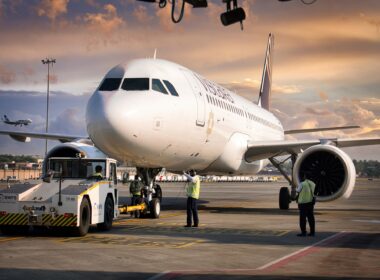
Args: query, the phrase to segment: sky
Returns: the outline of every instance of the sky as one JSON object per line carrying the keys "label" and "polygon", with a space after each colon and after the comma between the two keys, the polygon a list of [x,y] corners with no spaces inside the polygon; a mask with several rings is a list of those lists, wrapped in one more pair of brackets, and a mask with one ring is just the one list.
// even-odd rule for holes
{"label": "sky", "polygon": [[[380,137],[380,0],[317,0],[313,5],[304,5],[298,0],[283,2],[275,0],[239,0],[247,15],[242,32],[239,24],[223,27],[218,16],[225,8],[221,0],[209,1],[208,9],[193,9],[186,4],[184,19],[178,25],[171,22],[169,5],[161,10],[158,5],[130,0],[119,1],[71,0],[0,0],[0,115],[7,114],[10,119],[32,119],[33,123],[29,127],[16,128],[0,123],[0,130],[11,129],[38,132],[45,132],[47,66],[40,63],[43,58],[55,58],[56,62],[51,70],[50,89],[49,131],[86,136],[85,121],[85,110],[87,101],[107,71],[115,65],[136,58],[152,57],[156,48],[158,57],[183,65],[253,101],[257,101],[268,34],[272,33],[275,37],[273,66],[271,110],[281,121],[285,129],[310,128],[331,126],[360,125],[361,129],[296,135],[290,139]],[[0,136],[0,153],[44,155],[44,141],[33,139],[31,143],[18,143],[6,136]],[[380,159],[379,146],[346,149],[352,159]],[[51,141],[48,146],[52,147],[58,143]]]}

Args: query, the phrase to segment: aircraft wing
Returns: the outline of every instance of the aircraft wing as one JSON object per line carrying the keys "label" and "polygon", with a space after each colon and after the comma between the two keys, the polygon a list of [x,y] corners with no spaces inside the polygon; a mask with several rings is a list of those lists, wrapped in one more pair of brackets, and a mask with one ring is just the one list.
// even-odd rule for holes
{"label": "aircraft wing", "polygon": [[63,143],[73,141],[77,139],[88,139],[88,136],[71,135],[67,135],[51,133],[34,133],[28,132],[8,131],[4,131],[0,130],[0,135],[8,135],[13,139],[20,142],[30,142],[30,138],[36,138],[52,140],[57,140]]}
{"label": "aircraft wing", "polygon": [[318,132],[323,131],[340,130],[349,129],[360,128],[360,126],[352,125],[354,126],[333,127],[316,128],[308,129],[302,129],[290,130],[286,130],[285,129],[284,134],[296,134],[303,133]]}
{"label": "aircraft wing", "polygon": [[341,148],[348,147],[360,146],[373,145],[380,145],[380,138],[360,138],[356,139],[331,139],[309,140],[286,140],[270,141],[254,142],[248,143],[248,148],[245,154],[245,159],[250,162],[257,160],[265,159],[277,156],[292,154],[297,154],[310,147],[315,145],[322,144],[328,144],[330,143],[336,146]]}

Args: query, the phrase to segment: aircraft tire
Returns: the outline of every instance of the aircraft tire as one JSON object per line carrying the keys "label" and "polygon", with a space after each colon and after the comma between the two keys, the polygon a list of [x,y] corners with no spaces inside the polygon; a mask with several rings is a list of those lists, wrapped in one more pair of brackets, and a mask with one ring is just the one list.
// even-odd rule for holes
{"label": "aircraft tire", "polygon": [[80,206],[80,223],[79,227],[77,227],[74,234],[77,236],[85,236],[88,232],[90,224],[91,215],[91,211],[90,204],[87,198],[83,198],[83,199]]}
{"label": "aircraft tire", "polygon": [[279,207],[280,209],[285,210],[289,209],[289,205],[291,200],[290,199],[290,195],[289,188],[287,187],[281,187],[279,195]]}
{"label": "aircraft tire", "polygon": [[151,202],[150,203],[150,212],[151,218],[157,219],[158,217],[159,219],[161,209],[160,202],[161,201],[157,198],[153,198]]}
{"label": "aircraft tire", "polygon": [[97,227],[99,230],[106,231],[110,230],[112,227],[113,220],[114,214],[114,204],[112,198],[109,196],[107,196],[104,206],[104,222],[102,223],[97,224]]}
{"label": "aircraft tire", "polygon": [[160,201],[161,204],[162,200],[162,190],[160,186],[161,185],[156,184],[155,187],[155,192],[156,192],[154,196],[154,197],[158,198]]}

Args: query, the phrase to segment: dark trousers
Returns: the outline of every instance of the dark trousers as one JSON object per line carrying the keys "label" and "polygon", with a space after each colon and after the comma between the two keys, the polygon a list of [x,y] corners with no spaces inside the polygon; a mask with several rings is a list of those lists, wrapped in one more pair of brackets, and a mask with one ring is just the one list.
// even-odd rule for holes
{"label": "dark trousers", "polygon": [[306,218],[308,221],[309,225],[311,234],[315,234],[315,227],[314,208],[314,203],[310,202],[310,203],[299,204],[298,206],[300,215],[299,222],[300,228],[302,233],[305,234],[306,234]]}
{"label": "dark trousers", "polygon": [[[133,206],[138,204],[141,203],[141,195],[133,195],[131,199],[131,205]],[[131,212],[131,216],[133,216],[133,213],[135,217],[138,218],[140,217],[140,212],[141,211],[137,210],[133,212]]]}
{"label": "dark trousers", "polygon": [[198,226],[199,222],[197,204],[198,204],[197,201],[199,200],[191,197],[188,197],[187,202],[187,225],[190,226],[192,225],[192,216],[193,218],[195,227],[196,226]]}
{"label": "dark trousers", "polygon": [[131,204],[132,206],[136,205],[140,203],[141,195],[133,195],[131,199]]}

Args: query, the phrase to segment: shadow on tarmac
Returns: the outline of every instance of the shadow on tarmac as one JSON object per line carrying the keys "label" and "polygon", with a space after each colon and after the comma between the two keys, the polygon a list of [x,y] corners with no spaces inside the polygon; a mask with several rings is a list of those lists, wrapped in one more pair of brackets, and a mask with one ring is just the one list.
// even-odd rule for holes
{"label": "shadow on tarmac", "polygon": [[[24,279],[33,280],[50,279],[61,280],[84,279],[99,280],[110,279],[135,279],[137,280],[148,279],[156,275],[152,273],[134,272],[107,272],[103,271],[59,270],[27,269],[3,268],[0,271],[0,279]],[[173,280],[178,279],[205,279],[238,280],[246,279],[269,280],[309,279],[314,280],[320,279],[321,280],[341,280],[372,279],[374,278],[362,277],[348,277],[326,276],[308,276],[302,275],[298,276],[290,275],[283,275],[253,274],[230,274],[216,273],[214,272],[205,274],[197,273],[189,273],[173,272],[155,279],[169,279]],[[253,269],[251,273],[256,273]]]}

